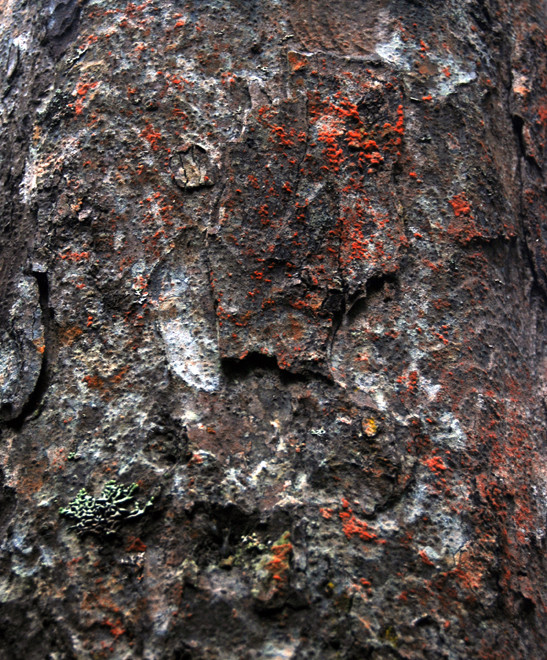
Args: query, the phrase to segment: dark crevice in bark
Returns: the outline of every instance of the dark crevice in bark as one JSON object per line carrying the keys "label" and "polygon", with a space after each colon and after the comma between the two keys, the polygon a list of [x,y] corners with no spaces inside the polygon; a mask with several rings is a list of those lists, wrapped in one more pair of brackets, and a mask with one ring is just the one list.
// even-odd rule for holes
{"label": "dark crevice in bark", "polygon": [[40,371],[33,390],[27,400],[18,416],[5,423],[8,427],[19,430],[30,416],[36,413],[37,417],[40,413],[40,406],[48,388],[50,379],[49,375],[52,356],[51,348],[52,344],[52,329],[51,327],[53,319],[52,311],[49,305],[49,284],[47,274],[43,272],[31,271],[29,274],[35,278],[38,286],[39,294],[39,302],[42,314],[42,320],[44,331],[44,349]]}
{"label": "dark crevice in bark", "polygon": [[401,490],[394,488],[386,497],[376,504],[370,513],[364,512],[361,514],[364,519],[374,521],[378,515],[388,511],[392,511],[399,502],[406,496],[410,489],[414,487],[416,483],[415,468],[412,469],[411,477]]}
{"label": "dark crevice in bark", "polygon": [[523,137],[523,133],[524,119],[518,115],[513,114],[511,118],[513,129],[516,139],[519,151],[519,157],[525,154],[525,146]]}
{"label": "dark crevice in bark", "polygon": [[329,351],[329,355],[331,355],[336,336],[342,324],[346,314],[346,301],[344,296],[341,293],[339,297],[341,299],[339,305],[336,309],[332,311],[332,335],[330,340]]}
{"label": "dark crevice in bark", "polygon": [[81,8],[84,3],[80,0],[56,0],[50,4],[43,42],[48,48],[52,57],[56,59],[60,57],[69,45],[77,36],[80,24]]}
{"label": "dark crevice in bark", "polygon": [[483,0],[479,0],[476,7],[471,6],[471,16],[483,33],[489,34],[493,28],[493,20],[485,1]]}
{"label": "dark crevice in bark", "polygon": [[[522,235],[522,250],[524,259],[530,270],[532,280],[530,294],[538,293],[542,299],[547,299],[547,286],[541,282],[535,258],[530,246],[531,236],[525,210],[524,191],[524,162],[528,162],[526,151],[526,146],[523,133],[525,119],[513,111],[512,102],[513,77],[511,48],[506,41],[508,53],[509,71],[509,78],[507,86],[507,107],[512,126],[515,139],[517,162],[515,174],[518,182],[519,197],[518,202],[518,212]],[[542,176],[541,170],[532,158],[533,164]]]}
{"label": "dark crevice in bark", "polygon": [[221,369],[227,380],[233,380],[247,378],[253,375],[260,375],[266,373],[276,373],[278,374],[282,384],[299,383],[308,383],[312,380],[320,380],[332,385],[332,380],[327,376],[319,372],[303,368],[299,373],[282,369],[279,365],[276,357],[256,352],[250,352],[242,359],[227,357],[221,359]]}
{"label": "dark crevice in bark", "polygon": [[225,505],[201,501],[197,501],[189,513],[189,518],[193,519],[205,515],[208,522],[202,530],[210,542],[206,544],[209,550],[212,545],[215,552],[220,552],[220,556],[228,556],[240,541],[241,537],[265,526],[260,524],[260,517],[258,512],[248,512],[241,508],[238,504],[232,503]]}
{"label": "dark crevice in bark", "polygon": [[514,132],[516,137],[519,153],[519,160],[522,158],[527,162],[535,173],[542,177],[542,170],[534,157],[527,153],[526,145],[524,139],[523,131],[524,127],[524,120],[520,115],[512,114],[511,118]]}
{"label": "dark crevice in bark", "polygon": [[329,290],[328,294],[322,305],[322,311],[328,312],[331,317],[331,334],[329,342],[329,359],[331,355],[336,336],[343,322],[346,311],[346,296],[347,286],[344,279],[340,261],[340,250],[339,248],[338,259],[338,269],[337,274],[339,278],[338,288]]}
{"label": "dark crevice in bark", "polygon": [[538,171],[541,177],[541,170],[533,158],[529,159],[526,155],[526,147],[523,135],[524,119],[518,115],[512,113],[511,118],[517,149],[517,167],[516,174],[518,179],[519,193],[519,218],[523,233],[522,247],[525,259],[529,266],[532,278],[532,282],[531,293],[538,292],[544,300],[547,300],[547,284],[543,282],[536,263],[530,244],[531,239],[530,230],[527,221],[524,203],[524,162],[531,162],[534,171]]}
{"label": "dark crevice in bark", "polygon": [[379,293],[383,291],[386,284],[396,284],[398,280],[397,276],[393,273],[382,273],[367,279],[365,290],[358,290],[348,299],[346,316],[349,323],[351,323],[359,316],[364,313],[368,305],[371,296]]}
{"label": "dark crevice in bark", "polygon": [[331,333],[328,346],[328,362],[332,365],[332,356],[337,335],[340,329],[344,325],[351,325],[357,317],[363,314],[366,310],[370,301],[370,297],[382,291],[386,284],[396,284],[398,280],[397,276],[393,273],[381,273],[368,279],[365,284],[357,289],[350,295],[348,295],[348,285],[342,280],[341,291],[334,292],[325,302],[324,309],[331,309],[332,324]]}

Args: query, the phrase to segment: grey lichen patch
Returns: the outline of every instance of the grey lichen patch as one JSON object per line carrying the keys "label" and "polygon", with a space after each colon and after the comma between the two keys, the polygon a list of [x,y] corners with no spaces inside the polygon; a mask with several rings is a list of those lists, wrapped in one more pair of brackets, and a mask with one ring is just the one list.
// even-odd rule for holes
{"label": "grey lichen patch", "polygon": [[190,144],[180,149],[178,153],[173,156],[170,163],[174,180],[180,188],[190,190],[214,185],[215,181],[215,173],[206,150],[201,146],[197,144]]}
{"label": "grey lichen patch", "polygon": [[20,414],[36,386],[42,365],[45,343],[42,314],[39,302],[39,293],[36,280],[29,276],[21,275],[16,289],[17,297],[9,312],[7,327],[0,328],[0,418],[5,421],[14,419]]}
{"label": "grey lichen patch", "polygon": [[96,534],[100,536],[110,536],[115,534],[122,523],[140,518],[153,503],[154,497],[150,498],[142,507],[136,502],[133,494],[138,487],[136,483],[126,485],[120,484],[113,480],[109,480],[105,485],[100,495],[96,498],[89,494],[85,488],[81,489],[74,500],[66,507],[60,508],[59,514],[75,521],[71,529],[82,535],[88,533]]}

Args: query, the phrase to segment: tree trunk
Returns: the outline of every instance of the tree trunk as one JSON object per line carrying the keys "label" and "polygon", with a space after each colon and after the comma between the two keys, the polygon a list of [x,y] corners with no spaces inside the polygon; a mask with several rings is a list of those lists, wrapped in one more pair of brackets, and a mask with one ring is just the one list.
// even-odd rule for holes
{"label": "tree trunk", "polygon": [[544,658],[547,652],[546,513],[547,236],[544,169],[547,125],[546,10],[541,0],[307,0],[141,0],[0,0],[1,104],[0,216],[1,600],[2,658],[290,659],[373,658]]}

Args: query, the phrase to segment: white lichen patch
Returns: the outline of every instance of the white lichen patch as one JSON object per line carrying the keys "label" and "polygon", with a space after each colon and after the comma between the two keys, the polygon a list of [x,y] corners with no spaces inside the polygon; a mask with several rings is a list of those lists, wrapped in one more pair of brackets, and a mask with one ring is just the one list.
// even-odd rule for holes
{"label": "white lichen patch", "polygon": [[[456,92],[459,86],[471,83],[477,79],[477,75],[474,63],[470,62],[464,63],[461,58],[457,58],[446,52],[437,52],[427,49],[427,60],[429,65],[438,72],[430,77],[429,86],[429,91],[433,97],[446,97]],[[394,31],[389,40],[378,44],[375,49],[380,58],[389,65],[405,72],[411,72],[414,62],[419,61],[422,47],[421,42],[408,40],[403,41],[399,31]]]}
{"label": "white lichen patch", "polygon": [[17,384],[19,380],[20,364],[18,357],[16,344],[7,334],[2,333],[1,337],[2,341],[0,348],[0,393],[4,394],[16,389]]}
{"label": "white lichen patch", "polygon": [[297,650],[297,641],[293,641],[286,643],[280,643],[276,641],[273,642],[269,641],[265,643],[260,652],[260,657],[266,660],[291,660],[296,657]]}
{"label": "white lichen patch", "polygon": [[219,389],[220,365],[216,330],[210,319],[206,317],[200,301],[201,297],[194,280],[185,273],[183,267],[164,273],[157,305],[159,330],[164,343],[165,352],[171,371],[188,385],[197,389],[211,392]]}
{"label": "white lichen patch", "polygon": [[376,52],[380,57],[383,60],[390,65],[399,67],[403,70],[408,71],[411,69],[411,51],[402,40],[399,31],[393,33],[389,41],[376,45]]}
{"label": "white lichen patch", "polygon": [[32,198],[34,192],[45,180],[55,172],[60,173],[62,169],[63,164],[71,158],[79,153],[77,137],[70,137],[63,141],[62,147],[52,153],[41,156],[37,155],[37,148],[33,146],[30,147],[29,154],[25,164],[25,169],[19,190],[23,203],[28,204]]}
{"label": "white lichen patch", "polygon": [[431,55],[430,59],[439,67],[440,73],[437,77],[435,89],[432,91],[441,96],[447,96],[457,91],[457,87],[462,85],[469,84],[478,78],[475,69],[470,67],[466,67],[460,62],[451,56],[439,57]]}
{"label": "white lichen patch", "polygon": [[420,381],[420,385],[422,389],[427,395],[428,399],[431,401],[435,400],[438,393],[441,389],[441,385],[437,383],[433,383],[432,381],[428,379],[421,375]]}
{"label": "white lichen patch", "polygon": [[467,445],[467,437],[458,420],[452,413],[446,411],[439,419],[439,431],[431,434],[431,439],[436,443],[453,450],[463,450]]}
{"label": "white lichen patch", "polygon": [[[469,539],[460,516],[445,506],[443,502],[431,493],[426,484],[418,484],[411,493],[412,503],[406,509],[404,514],[405,522],[411,524],[426,514],[436,529],[436,543],[429,546],[437,555],[450,562],[454,562],[457,554]],[[455,491],[457,496],[463,501],[469,494],[462,488],[459,492]],[[380,522],[383,523],[383,516],[380,516]]]}

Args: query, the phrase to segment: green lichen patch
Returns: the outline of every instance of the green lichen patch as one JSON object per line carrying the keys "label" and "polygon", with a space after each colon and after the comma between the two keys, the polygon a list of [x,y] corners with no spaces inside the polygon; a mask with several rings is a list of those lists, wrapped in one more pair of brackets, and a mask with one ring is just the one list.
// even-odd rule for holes
{"label": "green lichen patch", "polygon": [[62,507],[59,511],[60,515],[72,519],[75,523],[69,528],[82,535],[88,533],[96,534],[100,536],[110,536],[115,534],[122,523],[140,518],[153,503],[153,497],[146,502],[142,507],[136,502],[133,494],[138,487],[136,483],[126,485],[120,484],[113,480],[109,480],[105,485],[100,495],[96,497],[90,495],[83,487],[78,493],[75,499],[66,507]]}

